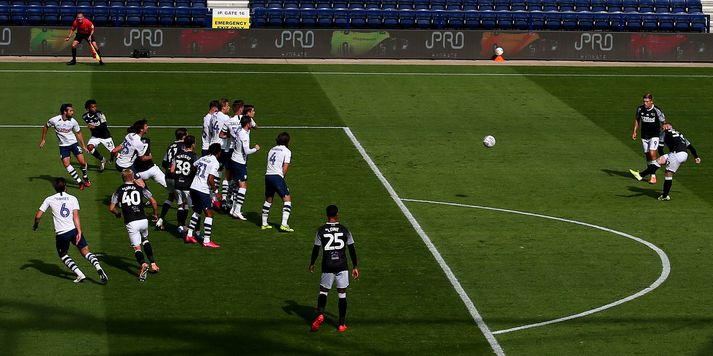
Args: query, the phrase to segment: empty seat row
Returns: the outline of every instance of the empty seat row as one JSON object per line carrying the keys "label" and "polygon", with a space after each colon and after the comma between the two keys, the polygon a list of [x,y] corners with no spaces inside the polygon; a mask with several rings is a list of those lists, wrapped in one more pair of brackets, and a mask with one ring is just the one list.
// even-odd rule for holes
{"label": "empty seat row", "polygon": [[352,9],[376,9],[419,10],[423,9],[434,10],[494,11],[566,11],[589,12],[616,12],[697,13],[702,12],[701,0],[541,0],[363,0],[356,1],[338,0],[318,0],[314,1],[296,0],[256,0],[250,3],[252,8],[287,8],[307,9],[311,8]]}
{"label": "empty seat row", "polygon": [[707,15],[635,14],[535,12],[432,11],[428,10],[406,11],[382,10],[361,10],[355,11],[345,10],[255,9],[252,19],[254,27],[287,27],[292,28],[305,27],[370,28],[436,28],[468,29],[539,30],[543,29],[556,30],[593,30],[616,31],[683,31],[706,32],[709,27],[709,19]]}
{"label": "empty seat row", "polygon": [[98,26],[152,26],[203,27],[209,25],[210,11],[206,8],[170,7],[107,7],[103,6],[87,7],[81,7],[31,6],[0,6],[0,25],[70,25],[78,12],[82,12]]}
{"label": "empty seat row", "polygon": [[32,5],[47,6],[145,6],[168,7],[207,7],[207,0],[0,0],[0,6],[24,5],[28,6]]}

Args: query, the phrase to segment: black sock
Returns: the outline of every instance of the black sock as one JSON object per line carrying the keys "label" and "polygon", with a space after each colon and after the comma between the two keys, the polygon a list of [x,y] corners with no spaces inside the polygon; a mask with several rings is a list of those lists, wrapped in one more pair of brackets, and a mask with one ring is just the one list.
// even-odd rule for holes
{"label": "black sock", "polygon": [[327,294],[320,293],[318,297],[318,310],[320,314],[323,314],[327,303]]}
{"label": "black sock", "polygon": [[160,217],[160,218],[164,219],[168,211],[171,207],[171,201],[168,201],[168,200],[163,203],[161,212]]}
{"label": "black sock", "polygon": [[651,164],[649,164],[645,170],[641,172],[640,171],[640,176],[643,177],[644,177],[651,174],[655,174],[656,172],[659,168],[658,166]]}
{"label": "black sock", "polygon": [[343,325],[345,324],[345,320],[347,308],[347,301],[346,296],[343,298],[339,298],[339,302],[338,306],[339,310],[339,321],[338,325]]}
{"label": "black sock", "polygon": [[151,263],[153,263],[155,262],[153,252],[151,243],[148,240],[143,242],[143,250],[145,251],[146,255]]}
{"label": "black sock", "polygon": [[665,179],[663,187],[663,196],[666,197],[669,195],[671,187],[672,187],[672,179]]}
{"label": "black sock", "polygon": [[144,255],[141,250],[137,250],[136,252],[135,250],[135,257],[139,265],[143,265],[145,262]]}
{"label": "black sock", "polygon": [[77,50],[76,48],[72,48],[72,60],[76,60]]}
{"label": "black sock", "polygon": [[95,148],[91,153],[91,154],[99,160],[102,161],[104,160],[104,158],[101,154],[98,149]]}
{"label": "black sock", "polygon": [[177,212],[177,221],[179,226],[186,226],[186,222],[188,214],[188,210],[179,208]]}

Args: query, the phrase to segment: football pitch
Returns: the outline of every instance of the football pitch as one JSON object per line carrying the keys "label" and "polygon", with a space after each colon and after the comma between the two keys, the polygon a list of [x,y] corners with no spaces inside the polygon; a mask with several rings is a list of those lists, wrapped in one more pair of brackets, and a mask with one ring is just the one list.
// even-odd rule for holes
{"label": "football pitch", "polygon": [[[111,64],[106,66],[20,63],[0,63],[0,116],[3,168],[0,213],[3,217],[0,281],[0,355],[255,354],[307,354],[708,355],[713,353],[713,214],[713,125],[712,114],[713,68],[649,68],[585,67],[178,64]],[[39,149],[41,127],[65,101],[73,103],[80,122],[85,99],[94,98],[110,123],[115,143],[120,143],[130,122],[146,117],[156,164],[173,138],[173,128],[184,126],[197,137],[210,100],[224,97],[256,105],[259,128],[250,137],[263,148],[250,158],[245,223],[217,213],[212,238],[224,248],[213,250],[184,244],[175,231],[175,209],[168,213],[167,230],[149,232],[161,272],[141,284],[123,223],[108,212],[109,197],[122,181],[112,166],[98,174],[96,159],[88,154],[92,187],[81,192],[73,185],[68,191],[80,200],[83,231],[111,280],[101,286],[91,266],[73,247],[69,253],[90,279],[77,286],[55,252],[51,216],[45,215],[38,231],[32,232],[32,219],[43,199],[54,193],[49,181],[58,176],[69,177],[59,161],[56,138],[49,136],[45,149]],[[342,222],[353,231],[362,278],[350,281],[346,333],[336,332],[337,292],[330,292],[325,323],[319,332],[308,331],[315,312],[320,274],[307,271],[316,228],[325,222],[324,207],[338,204]],[[640,142],[631,140],[634,111],[648,91],[671,123],[694,144],[703,161],[697,166],[691,157],[675,175],[670,202],[658,201],[664,178],[660,169],[658,185],[634,180],[627,170],[645,168]],[[293,198],[292,234],[259,230],[266,153],[282,130],[291,133],[292,162],[286,178]],[[167,197],[162,187],[148,182],[159,204]],[[487,134],[497,137],[495,148],[485,149],[480,140]],[[270,223],[279,222],[280,201],[271,210]]]}

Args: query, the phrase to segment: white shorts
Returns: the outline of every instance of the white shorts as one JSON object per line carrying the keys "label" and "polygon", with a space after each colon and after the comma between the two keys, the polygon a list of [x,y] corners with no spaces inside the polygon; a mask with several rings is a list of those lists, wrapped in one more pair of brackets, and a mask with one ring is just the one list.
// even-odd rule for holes
{"label": "white shorts", "polygon": [[654,151],[658,149],[659,143],[659,137],[652,137],[654,138],[646,139],[641,139],[642,144],[644,153],[646,153],[650,151]]}
{"label": "white shorts", "polygon": [[662,156],[662,158],[665,157],[666,161],[666,171],[676,172],[680,165],[687,161],[688,153],[684,151],[685,152],[670,152]]}
{"label": "white shorts", "polygon": [[320,282],[320,286],[328,290],[331,289],[334,282],[336,279],[336,286],[339,290],[339,288],[347,288],[349,285],[349,272],[347,270],[336,273],[322,273]]}
{"label": "white shorts", "polygon": [[148,228],[149,224],[147,219],[133,221],[125,225],[127,230],[131,246],[139,246],[142,242],[148,238]]}
{"label": "white shorts", "polygon": [[176,197],[178,206],[181,206],[185,204],[186,207],[191,207],[192,205],[190,194],[190,190],[175,190]]}
{"label": "white shorts", "polygon": [[100,138],[92,137],[88,140],[87,146],[92,145],[97,149],[100,144],[104,146],[107,150],[112,151],[115,147],[112,137],[104,139]]}
{"label": "white shorts", "polygon": [[139,177],[145,181],[152,179],[160,185],[165,188],[167,188],[167,186],[164,173],[160,169],[158,166],[155,165],[148,170],[138,173]]}

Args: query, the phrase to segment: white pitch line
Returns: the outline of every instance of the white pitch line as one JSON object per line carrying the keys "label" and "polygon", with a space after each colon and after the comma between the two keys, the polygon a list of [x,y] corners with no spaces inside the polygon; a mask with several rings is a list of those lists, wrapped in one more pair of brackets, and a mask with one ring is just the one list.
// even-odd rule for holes
{"label": "white pitch line", "polygon": [[60,74],[69,73],[83,73],[100,74],[104,73],[137,74],[225,74],[239,75],[241,74],[252,75],[268,75],[273,74],[296,75],[369,76],[429,76],[452,77],[564,77],[613,77],[646,78],[650,77],[665,78],[713,78],[713,75],[699,74],[617,74],[557,73],[459,73],[437,72],[377,72],[311,71],[224,71],[208,70],[204,71],[194,70],[187,70],[183,71],[173,70],[95,70],[56,70],[34,69],[1,69],[0,73],[56,73]]}
{"label": "white pitch line", "polygon": [[[267,129],[343,129],[343,126],[260,126],[260,128]],[[162,129],[190,128],[203,128],[199,125],[150,125],[149,128]],[[41,128],[45,125],[0,125],[0,128]],[[109,125],[109,128],[125,128],[130,125]],[[86,127],[85,125],[80,127]]]}
{"label": "white pitch line", "polygon": [[589,227],[622,236],[642,244],[646,246],[657,253],[661,261],[662,269],[660,276],[649,286],[634,294],[608,304],[580,313],[556,319],[507,329],[494,331],[493,334],[503,334],[516,331],[538,327],[561,322],[583,317],[620,305],[638,298],[652,291],[661,285],[668,278],[671,268],[669,259],[664,251],[650,242],[626,233],[597,225],[568,219],[539,214],[506,209],[483,206],[415,199],[402,199],[403,201],[420,203],[433,204],[480,209],[503,212],[536,217],[570,223]]}
{"label": "white pitch line", "polygon": [[352,132],[347,126],[343,129],[363,158],[386,189],[391,197],[414,228],[432,254],[465,305],[479,328],[486,338],[496,355],[504,356],[505,353],[493,334],[485,323],[473,302],[467,294],[454,274],[433,243],[409,210],[401,200],[391,185],[381,172]]}

